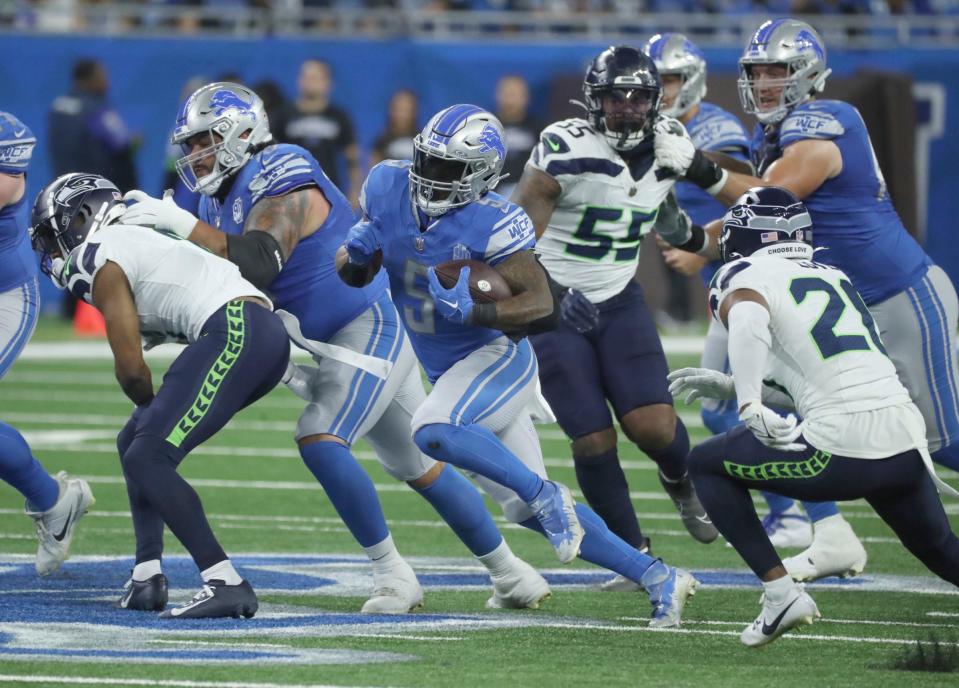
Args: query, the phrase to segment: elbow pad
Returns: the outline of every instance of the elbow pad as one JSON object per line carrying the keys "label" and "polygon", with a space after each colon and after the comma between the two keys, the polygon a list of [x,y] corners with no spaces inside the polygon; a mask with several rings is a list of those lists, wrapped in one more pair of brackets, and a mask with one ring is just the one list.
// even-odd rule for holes
{"label": "elbow pad", "polygon": [[240,235],[227,235],[227,258],[239,268],[241,275],[259,289],[266,289],[282,269],[285,263],[281,247],[274,237],[265,231],[253,230]]}

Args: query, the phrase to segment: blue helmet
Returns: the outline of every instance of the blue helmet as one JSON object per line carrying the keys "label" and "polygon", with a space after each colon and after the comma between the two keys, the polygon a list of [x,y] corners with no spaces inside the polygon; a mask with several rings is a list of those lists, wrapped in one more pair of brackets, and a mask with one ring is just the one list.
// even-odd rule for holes
{"label": "blue helmet", "polygon": [[0,172],[8,174],[21,174],[27,171],[37,140],[30,129],[12,114],[0,110]]}
{"label": "blue helmet", "polygon": [[806,206],[788,190],[778,187],[755,187],[748,190],[727,210],[722,222],[722,231],[719,241],[719,249],[724,263],[757,254],[772,255],[789,258],[809,258],[812,254],[812,222]]}

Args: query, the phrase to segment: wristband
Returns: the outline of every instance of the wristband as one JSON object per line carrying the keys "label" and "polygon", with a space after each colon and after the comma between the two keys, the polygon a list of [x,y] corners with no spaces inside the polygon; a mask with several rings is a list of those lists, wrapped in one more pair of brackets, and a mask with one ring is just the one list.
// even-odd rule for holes
{"label": "wristband", "polygon": [[496,303],[475,303],[475,301],[467,321],[467,325],[478,327],[493,327],[497,317]]}

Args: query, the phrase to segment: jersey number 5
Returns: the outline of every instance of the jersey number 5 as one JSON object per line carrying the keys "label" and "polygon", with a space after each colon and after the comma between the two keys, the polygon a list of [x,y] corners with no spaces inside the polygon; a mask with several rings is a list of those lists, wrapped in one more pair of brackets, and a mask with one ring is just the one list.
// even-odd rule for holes
{"label": "jersey number 5", "polygon": [[811,334],[824,360],[847,351],[870,350],[869,342],[864,336],[856,334],[837,335],[834,330],[849,304],[859,312],[862,322],[875,349],[885,355],[886,351],[878,335],[875,324],[870,312],[853,286],[848,280],[840,280],[839,286],[847,298],[845,300],[831,284],[818,277],[805,277],[792,280],[790,291],[796,303],[800,304],[804,302],[808,294],[816,292],[826,293],[828,300],[821,315],[811,330]]}

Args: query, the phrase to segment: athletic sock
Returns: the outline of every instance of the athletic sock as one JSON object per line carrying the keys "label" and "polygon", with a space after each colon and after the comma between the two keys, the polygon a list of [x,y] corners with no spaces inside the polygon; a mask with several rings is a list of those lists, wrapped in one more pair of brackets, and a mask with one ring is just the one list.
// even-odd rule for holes
{"label": "athletic sock", "polygon": [[839,515],[840,511],[836,502],[807,502],[803,501],[802,505],[811,521],[815,523],[831,516]]}
{"label": "athletic sock", "polygon": [[358,543],[365,548],[380,542],[390,534],[372,481],[353,456],[348,446],[332,441],[320,441],[301,446],[300,454],[304,462],[322,486],[335,509]]}
{"label": "athletic sock", "polygon": [[28,509],[37,513],[47,511],[55,505],[59,497],[60,486],[57,480],[48,474],[41,464],[34,458],[27,443],[21,434],[11,426],[0,422],[0,477],[20,492],[27,501]]}
{"label": "athletic sock", "polygon": [[503,540],[501,535],[484,503],[483,498],[472,484],[451,466],[447,465],[443,467],[435,482],[424,488],[415,488],[433,507],[459,538],[476,557],[491,553]]}
{"label": "athletic sock", "polygon": [[674,437],[670,444],[663,448],[652,450],[640,447],[659,467],[661,474],[671,481],[678,481],[684,478],[687,472],[686,463],[690,447],[688,433],[682,421],[677,417]]}
{"label": "athletic sock", "polygon": [[161,562],[158,558],[135,564],[131,576],[134,581],[141,582],[146,581],[158,574],[162,573]]}
{"label": "athletic sock", "polygon": [[959,472],[959,442],[942,448],[931,454],[931,458],[937,463],[953,470]]}
{"label": "athletic sock", "polygon": [[230,560],[226,559],[202,571],[201,576],[204,582],[208,583],[212,580],[221,580],[227,585],[240,585],[243,581],[243,579],[234,568]]}
{"label": "athletic sock", "polygon": [[488,554],[475,557],[487,568],[491,576],[496,576],[505,574],[511,569],[516,557],[505,540],[501,540],[500,544]]}
{"label": "athletic sock", "polygon": [[383,540],[371,546],[364,547],[364,550],[370,559],[373,571],[379,573],[388,571],[403,560],[399,554],[391,535],[388,534]]}
{"label": "athletic sock", "polygon": [[637,549],[643,545],[643,538],[633,505],[630,498],[628,484],[615,447],[598,455],[586,457],[573,457],[577,480],[587,503],[615,534]]}
{"label": "athletic sock", "polygon": [[796,584],[788,574],[773,581],[763,582],[764,591],[767,601],[772,605],[780,605],[785,602],[796,587]]}

